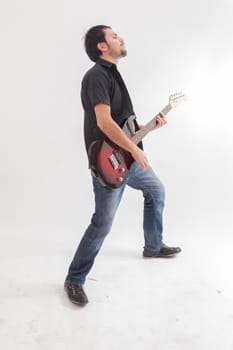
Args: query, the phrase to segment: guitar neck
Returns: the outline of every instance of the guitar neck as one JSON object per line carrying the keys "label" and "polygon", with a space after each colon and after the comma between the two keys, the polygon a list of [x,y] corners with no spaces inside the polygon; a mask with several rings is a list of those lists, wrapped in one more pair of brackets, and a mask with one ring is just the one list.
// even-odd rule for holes
{"label": "guitar neck", "polygon": [[169,103],[162,111],[150,120],[144,127],[139,130],[132,136],[131,141],[132,141],[136,144],[138,144],[150,131],[154,130],[156,122],[156,118],[160,115],[161,112],[165,115],[172,109],[172,105]]}

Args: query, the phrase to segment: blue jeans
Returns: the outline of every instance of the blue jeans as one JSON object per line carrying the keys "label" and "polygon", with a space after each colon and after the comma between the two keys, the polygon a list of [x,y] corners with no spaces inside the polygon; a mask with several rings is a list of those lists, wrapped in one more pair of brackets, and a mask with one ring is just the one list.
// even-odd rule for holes
{"label": "blue jeans", "polygon": [[163,225],[162,224],[162,216],[164,205],[164,187],[150,166],[146,170],[142,170],[139,164],[135,162],[131,166],[127,180],[119,189],[112,189],[102,186],[97,179],[93,177],[93,186],[95,197],[95,213],[93,214],[91,222],[84,234],[69,268],[68,275],[66,280],[76,284],[84,284],[86,277],[90,270],[106,236],[110,231],[116,211],[118,207],[126,185],[138,190],[142,191],[144,198],[144,208],[143,225],[145,246],[154,251],[158,251],[164,246],[162,236]]}

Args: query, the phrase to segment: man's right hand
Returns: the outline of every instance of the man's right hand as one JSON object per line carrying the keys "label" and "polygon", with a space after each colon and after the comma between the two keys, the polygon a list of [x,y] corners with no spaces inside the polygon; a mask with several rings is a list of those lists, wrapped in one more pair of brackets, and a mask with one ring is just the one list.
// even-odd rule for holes
{"label": "man's right hand", "polygon": [[132,157],[134,158],[137,163],[139,163],[142,169],[145,170],[148,166],[149,165],[147,157],[145,152],[138,147],[137,146],[133,152],[131,152]]}

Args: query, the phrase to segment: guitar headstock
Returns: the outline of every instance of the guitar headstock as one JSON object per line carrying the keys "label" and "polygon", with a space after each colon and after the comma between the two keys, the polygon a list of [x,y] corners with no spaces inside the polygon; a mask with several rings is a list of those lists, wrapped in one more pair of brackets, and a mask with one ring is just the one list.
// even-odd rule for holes
{"label": "guitar headstock", "polygon": [[175,106],[176,108],[178,104],[183,101],[186,101],[186,95],[181,92],[177,92],[179,93],[175,93],[169,96],[169,104],[174,108]]}

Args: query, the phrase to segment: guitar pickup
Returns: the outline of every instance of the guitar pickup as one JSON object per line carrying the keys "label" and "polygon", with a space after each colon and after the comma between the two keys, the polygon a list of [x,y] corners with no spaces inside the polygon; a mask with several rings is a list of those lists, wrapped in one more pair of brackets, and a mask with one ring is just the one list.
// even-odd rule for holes
{"label": "guitar pickup", "polygon": [[116,150],[118,149],[114,150],[114,152],[113,152],[119,164],[123,162],[124,160],[124,159],[120,151],[121,150]]}
{"label": "guitar pickup", "polygon": [[114,151],[109,158],[109,160],[111,164],[115,171],[118,167],[119,165],[119,164],[118,160],[115,155],[114,153],[116,152]]}

